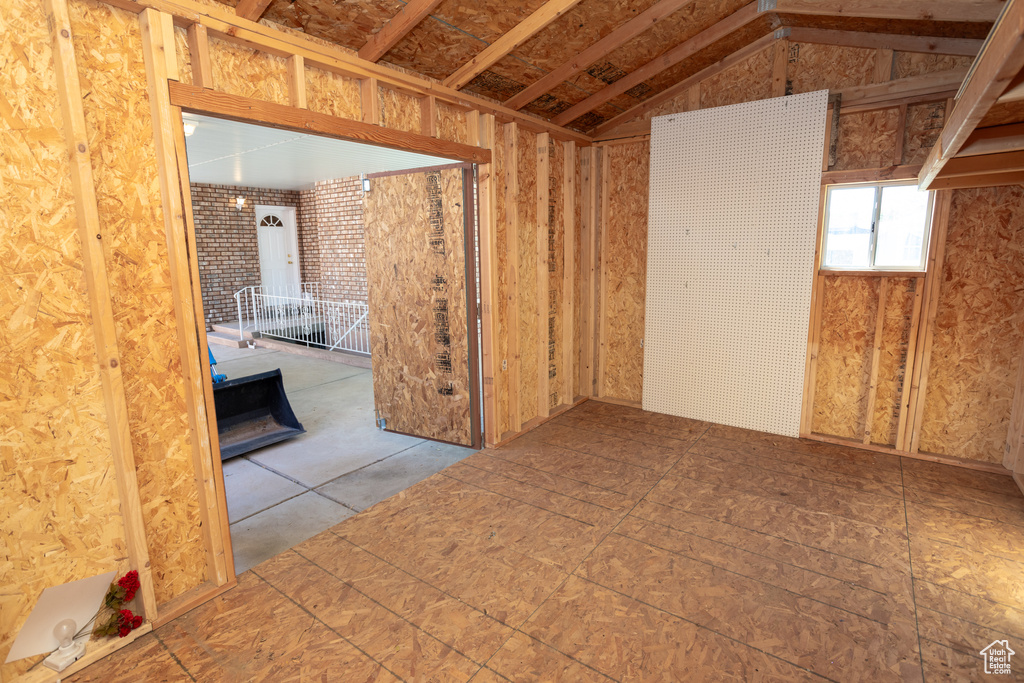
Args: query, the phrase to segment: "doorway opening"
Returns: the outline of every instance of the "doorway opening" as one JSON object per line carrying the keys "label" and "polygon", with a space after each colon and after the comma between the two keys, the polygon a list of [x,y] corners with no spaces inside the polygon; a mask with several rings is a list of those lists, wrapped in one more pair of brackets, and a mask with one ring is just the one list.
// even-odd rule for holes
{"label": "doorway opening", "polygon": [[306,434],[230,458],[222,463],[236,573],[240,573],[478,450],[480,411],[474,181],[474,168],[450,160],[185,112],[188,165],[204,318],[217,371],[232,381],[280,369],[285,396]]}

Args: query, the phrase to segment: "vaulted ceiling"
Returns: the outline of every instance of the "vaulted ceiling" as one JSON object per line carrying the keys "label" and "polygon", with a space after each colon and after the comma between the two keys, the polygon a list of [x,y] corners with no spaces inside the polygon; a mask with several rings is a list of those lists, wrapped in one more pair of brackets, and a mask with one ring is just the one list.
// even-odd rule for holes
{"label": "vaulted ceiling", "polygon": [[587,133],[656,94],[779,29],[817,29],[817,40],[848,44],[885,44],[891,35],[928,37],[920,51],[967,55],[976,53],[1004,4],[1001,0],[597,0],[378,0],[222,0],[248,19],[264,18],[358,52],[362,58],[395,65]]}

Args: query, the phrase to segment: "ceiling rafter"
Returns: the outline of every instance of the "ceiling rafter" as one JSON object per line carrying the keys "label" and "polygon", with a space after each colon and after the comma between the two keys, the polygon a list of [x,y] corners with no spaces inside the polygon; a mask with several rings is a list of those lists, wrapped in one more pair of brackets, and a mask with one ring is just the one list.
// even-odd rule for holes
{"label": "ceiling rafter", "polygon": [[591,96],[551,120],[558,126],[564,126],[663,71],[672,67],[710,45],[740,29],[763,15],[758,6],[759,2],[752,2],[729,16],[659,56],[613,83],[599,90]]}
{"label": "ceiling rafter", "polygon": [[435,9],[440,4],[441,0],[411,0],[396,15],[375,34],[374,34],[358,52],[359,57],[368,61],[376,62],[382,57]]}
{"label": "ceiling rafter", "polygon": [[271,3],[272,0],[240,0],[235,8],[236,16],[253,21],[258,21]]}
{"label": "ceiling rafter", "polygon": [[802,14],[897,20],[925,20],[950,22],[991,23],[997,19],[1005,3],[1003,0],[788,0],[760,0],[759,4],[764,11],[773,11],[779,14]]}
{"label": "ceiling rafter", "polygon": [[504,103],[507,107],[518,110],[556,87],[561,83],[593,64],[633,38],[647,30],[666,17],[693,2],[695,0],[662,0],[613,31],[600,40],[562,64]]}
{"label": "ceiling rafter", "polygon": [[517,48],[582,0],[549,0],[524,20],[496,40],[481,52],[460,67],[442,82],[445,86],[459,90],[485,70]]}
{"label": "ceiling rafter", "polygon": [[849,47],[890,49],[909,52],[976,57],[984,41],[979,39],[970,39],[897,34],[887,34],[867,32],[820,29],[800,27],[790,27],[790,40],[795,42],[825,44]]}

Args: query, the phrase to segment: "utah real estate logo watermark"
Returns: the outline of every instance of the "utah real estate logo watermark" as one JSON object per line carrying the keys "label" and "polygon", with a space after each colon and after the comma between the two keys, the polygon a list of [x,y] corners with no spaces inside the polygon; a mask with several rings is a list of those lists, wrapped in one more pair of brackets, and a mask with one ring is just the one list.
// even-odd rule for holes
{"label": "utah real estate logo watermark", "polygon": [[1011,674],[1011,657],[1016,653],[1010,648],[1007,640],[996,640],[980,651],[980,653],[984,658],[984,674]]}

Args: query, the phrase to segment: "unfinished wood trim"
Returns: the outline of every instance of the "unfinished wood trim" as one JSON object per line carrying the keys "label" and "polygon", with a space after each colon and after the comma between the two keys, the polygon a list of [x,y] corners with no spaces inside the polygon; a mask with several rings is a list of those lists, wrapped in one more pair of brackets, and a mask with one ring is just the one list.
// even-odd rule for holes
{"label": "unfinished wood trim", "polygon": [[456,89],[461,89],[481,73],[516,49],[580,2],[580,0],[548,0],[527,18],[502,35],[482,51],[460,67],[443,81],[443,85]]}
{"label": "unfinished wood trim", "polygon": [[1013,173],[1024,171],[1024,151],[1009,151],[999,153],[950,159],[945,165],[938,177],[945,178],[963,176],[990,175]]}
{"label": "unfinished wood trim", "polygon": [[787,87],[787,74],[789,55],[790,41],[784,38],[776,40],[773,46],[772,79],[772,83],[771,92],[773,97],[781,97],[786,95]]}
{"label": "unfinished wood trim", "polygon": [[956,155],[991,107],[1024,68],[1024,0],[1008,0],[1000,20],[993,28],[983,49],[973,64],[956,104],[951,112],[947,111],[946,122],[937,142],[926,159],[920,180],[920,188],[932,190],[932,183],[948,161]]}
{"label": "unfinished wood trim", "polygon": [[592,399],[598,402],[642,409],[642,403],[638,401],[605,396],[603,396]]}
{"label": "unfinished wood trim", "polygon": [[407,169],[402,169],[394,171],[384,171],[362,175],[366,179],[384,178],[403,175],[410,175],[422,173],[434,172],[459,168],[471,168],[474,164],[463,162],[459,163],[445,164],[440,165]]}
{"label": "unfinished wood trim", "polygon": [[971,460],[923,452],[909,452],[896,449],[892,447],[873,444],[864,444],[859,441],[815,433],[802,437],[812,440],[825,443],[850,447],[873,452],[894,455],[907,458],[953,466],[971,470],[1007,476],[1011,473],[998,464]]}
{"label": "unfinished wood trim", "polygon": [[466,166],[462,172],[463,196],[463,246],[465,269],[465,283],[467,314],[468,354],[468,375],[469,379],[471,448],[480,450],[482,439],[482,417],[480,410],[482,404],[480,347],[482,343],[480,328],[480,313],[478,305],[477,238],[477,222],[474,183],[474,169]]}
{"label": "unfinished wood trim", "polygon": [[375,34],[371,36],[358,52],[359,58],[372,62],[376,62],[382,57],[419,24],[440,4],[441,0],[411,0],[400,9],[398,13]]}
{"label": "unfinished wood trim", "polygon": [[573,397],[574,359],[574,322],[576,317],[575,306],[575,211],[576,193],[575,170],[576,147],[574,142],[568,141],[563,143],[562,223],[563,241],[562,308],[561,324],[562,328],[562,352],[560,376],[562,380],[561,393],[563,403],[571,401]]}
{"label": "unfinished wood trim", "polygon": [[139,15],[156,154],[171,284],[189,429],[191,434],[192,462],[195,474],[203,538],[207,553],[206,577],[219,584],[229,580],[223,542],[226,529],[220,529],[215,490],[211,499],[212,447],[205,401],[205,357],[200,354],[196,309],[192,300],[191,274],[183,202],[184,189],[180,184],[175,132],[182,128],[180,116],[172,108],[168,81],[176,72],[172,16],[149,8]]}
{"label": "unfinished wood trim", "polygon": [[82,267],[88,297],[105,409],[129,565],[139,573],[142,612],[148,621],[156,620],[158,612],[129,424],[126,394],[112,305],[108,274],[102,246],[103,238],[91,161],[91,153],[67,0],[44,0],[44,9],[50,33],[59,103],[64,124],[64,136],[70,156],[70,168],[75,207],[75,215],[81,247]]}
{"label": "unfinished wood trim", "polygon": [[908,98],[919,96],[927,99],[921,101],[937,101],[945,98],[945,93],[959,89],[968,71],[964,68],[951,70],[860,86],[853,86],[835,91],[842,98],[842,112],[847,113],[896,106],[904,102]]}
{"label": "unfinished wood trim", "polygon": [[874,412],[876,402],[879,368],[881,353],[882,340],[885,318],[885,308],[887,301],[889,278],[881,278],[879,285],[879,293],[870,365],[866,415],[865,415],[862,441],[865,445],[871,443]]}
{"label": "unfinished wood trim", "polygon": [[1018,123],[979,129],[975,130],[967,140],[957,155],[957,158],[962,158],[980,155],[1024,150],[1024,123]]}
{"label": "unfinished wood trim", "polygon": [[219,38],[284,58],[300,53],[308,65],[353,79],[377,78],[381,84],[416,97],[429,94],[437,96],[439,100],[465,110],[474,109],[507,121],[516,121],[525,130],[538,132],[547,131],[560,140],[572,139],[583,144],[590,144],[589,136],[553,124],[537,116],[514,111],[485,98],[455,90],[423,77],[364,60],[350,51],[295,32],[286,32],[239,17],[230,6],[206,3],[199,0],[102,0],[108,4],[136,14],[149,7],[173,14],[182,27],[198,22]]}
{"label": "unfinished wood trim", "polygon": [[305,70],[304,58],[300,55],[293,55],[287,59],[288,87],[289,106],[306,109],[307,105]]}
{"label": "unfinished wood trim", "polygon": [[941,290],[941,283],[943,275],[945,245],[952,195],[952,191],[939,191],[935,197],[932,226],[932,242],[929,252],[923,307],[925,311],[923,321],[919,328],[919,337],[913,366],[913,376],[908,411],[909,418],[908,427],[909,435],[908,452],[918,453],[920,438],[920,428],[923,419],[932,346],[934,337],[934,327]]}
{"label": "unfinished wood trim", "polygon": [[858,31],[833,30],[794,26],[790,28],[790,40],[801,43],[822,44],[869,49],[886,49],[892,51],[923,53],[945,55],[976,56],[984,41],[980,39],[970,39],[894,34],[888,34]]}
{"label": "unfinished wood trim", "polygon": [[435,96],[427,96],[420,99],[421,115],[421,134],[425,136],[437,138],[437,100]]}
{"label": "unfinished wood trim", "polygon": [[922,20],[948,22],[992,23],[998,17],[1004,3],[997,1],[982,1],[962,2],[946,0],[902,0],[895,2],[879,0],[768,0],[769,8],[779,14],[818,15],[899,20]]}
{"label": "unfinished wood trim", "polygon": [[[499,420],[495,381],[498,359],[500,355],[496,311],[500,305],[498,287],[498,256],[496,240],[496,183],[494,163],[481,164],[478,169],[478,210],[480,265],[483,393],[484,415],[484,439],[486,447],[494,447],[498,440]],[[470,140],[493,151],[495,142],[495,121],[492,115],[483,115],[477,123],[476,136]]]}
{"label": "unfinished wood trim", "polygon": [[875,63],[872,78],[872,83],[883,83],[892,80],[892,74],[894,63],[894,49],[880,46],[876,48]]}
{"label": "unfinished wood trim", "polygon": [[893,165],[901,165],[903,161],[908,105],[905,103],[900,105],[897,124],[897,137],[893,152]]}
{"label": "unfinished wood trim", "polygon": [[537,335],[537,347],[535,351],[537,359],[537,400],[538,416],[545,417],[550,413],[550,391],[548,346],[550,342],[549,330],[550,304],[550,284],[548,241],[549,232],[552,228],[549,216],[551,139],[548,133],[537,134],[536,165],[536,201],[537,223],[536,243],[537,311],[536,315]]}
{"label": "unfinished wood trim", "polygon": [[595,318],[596,246],[597,188],[597,148],[592,146],[581,150],[581,250],[580,353],[580,391],[583,396],[593,396],[596,382],[594,344],[597,336],[594,326]]}
{"label": "unfinished wood trim", "polygon": [[948,177],[939,177],[932,181],[929,187],[933,190],[945,190],[990,187],[1009,185],[1024,184],[1024,171],[1008,171],[974,175],[960,175]]}
{"label": "unfinished wood trim", "polygon": [[247,19],[253,21],[258,21],[273,0],[240,0],[235,7],[236,14],[241,18]]}
{"label": "unfinished wood trim", "polygon": [[589,97],[551,120],[557,125],[562,126],[570,123],[579,117],[599,107],[643,82],[702,50],[712,45],[719,40],[739,30],[759,17],[758,2],[753,2],[689,39],[674,47],[613,83],[599,90]]}
{"label": "unfinished wood trim", "polygon": [[597,303],[598,307],[597,320],[597,361],[595,397],[603,397],[605,390],[604,383],[607,361],[607,300],[608,278],[607,251],[607,230],[610,201],[609,195],[610,155],[607,150],[601,150],[599,154],[601,161],[601,169],[599,181],[600,193],[600,213],[597,225],[598,284]]}
{"label": "unfinished wood trim", "polygon": [[907,347],[904,361],[903,376],[897,420],[897,433],[895,447],[902,450],[910,450],[907,441],[907,430],[909,423],[911,387],[916,358],[916,354],[922,310],[922,303],[924,298],[925,282],[922,278],[914,281],[914,296],[911,314],[911,323],[907,338]]}
{"label": "unfinished wood trim", "polygon": [[900,180],[915,180],[922,167],[919,163],[915,165],[895,165],[882,168],[870,169],[861,169],[845,171],[827,171],[822,174],[822,185],[882,182]]}
{"label": "unfinished wood trim", "polygon": [[92,638],[85,642],[85,653],[60,673],[55,672],[43,666],[34,666],[16,679],[18,683],[57,683],[84,669],[94,663],[131,644],[135,641],[151,632],[155,628],[153,624],[146,621],[143,625],[131,631],[123,638]]}
{"label": "unfinished wood trim", "polygon": [[218,585],[208,581],[161,605],[161,615],[153,624],[154,629],[159,628],[195,608],[236,587],[237,581],[233,576],[228,582]]}
{"label": "unfinished wood trim", "polygon": [[[819,214],[815,240],[814,265],[816,272],[812,279],[807,348],[805,362],[804,392],[801,410],[800,435],[808,434],[812,431],[813,409],[816,387],[817,360],[819,355],[822,306],[824,295],[824,278],[817,269],[821,259],[821,250],[823,245],[824,223],[824,215],[827,191],[823,185],[819,195]],[[826,121],[825,141],[829,139],[830,116]],[[824,145],[824,153],[823,166],[827,164],[827,145]]]}
{"label": "unfinished wood trim", "polygon": [[208,88],[213,88],[212,64],[209,49],[209,41],[207,28],[200,23],[192,23],[187,30],[187,34],[192,72],[193,86]]}
{"label": "unfinished wood trim", "polygon": [[687,95],[691,110],[700,109],[699,86],[700,82],[740,63],[774,43],[776,39],[774,30],[708,67],[651,97],[597,127],[594,132],[595,139],[605,136],[616,129],[628,130],[631,135],[650,134],[650,120],[640,121],[628,126],[625,124],[684,93]]}
{"label": "unfinished wood trim", "polygon": [[[203,528],[203,534],[213,558],[208,577],[214,584],[221,585],[233,580],[235,574],[222,462],[219,456],[220,452],[218,426],[214,408],[213,384],[203,371],[202,392],[196,402],[200,414],[204,415],[209,442],[210,457],[201,459],[196,468],[196,477],[199,494],[198,500]],[[189,255],[198,254],[187,157],[187,147],[179,107],[172,111],[175,150],[186,234],[186,248]],[[192,299],[200,360],[203,356],[202,350],[208,348],[208,342],[203,309],[201,285],[197,258],[188,258]]]}
{"label": "unfinished wood trim", "polygon": [[361,122],[372,125],[379,125],[381,117],[381,110],[379,90],[379,84],[377,78],[368,78],[360,80],[361,110]]}
{"label": "unfinished wood trim", "polygon": [[524,90],[505,102],[504,105],[514,110],[518,110],[609,54],[625,43],[639,35],[661,20],[695,0],[661,0],[643,12],[611,32],[600,40],[549,72]]}
{"label": "unfinished wood trim", "polygon": [[387,128],[362,122],[349,120],[312,111],[200,88],[171,81],[169,85],[171,104],[190,111],[210,114],[226,119],[319,135],[377,146],[411,151],[473,163],[486,163],[490,161],[490,151],[482,148]]}
{"label": "unfinished wood trim", "polygon": [[518,176],[518,123],[512,122],[503,125],[505,173],[504,184],[504,220],[506,227],[506,285],[507,289],[505,302],[507,327],[507,360],[506,381],[509,409],[509,422],[512,432],[517,433],[522,430],[522,420],[520,407],[520,390],[519,303],[518,281],[519,259],[519,227],[518,204],[519,189]]}
{"label": "unfinished wood trim", "polygon": [[890,278],[922,278],[926,275],[925,271],[896,271],[874,270],[841,270],[820,268],[817,275],[833,277],[879,277],[883,279]]}

